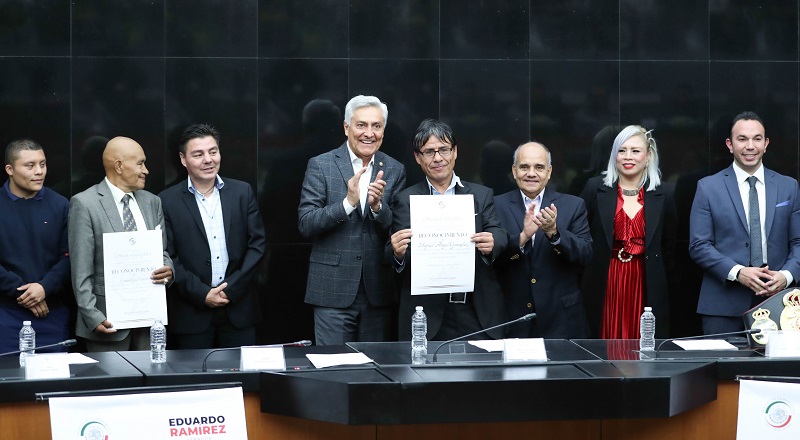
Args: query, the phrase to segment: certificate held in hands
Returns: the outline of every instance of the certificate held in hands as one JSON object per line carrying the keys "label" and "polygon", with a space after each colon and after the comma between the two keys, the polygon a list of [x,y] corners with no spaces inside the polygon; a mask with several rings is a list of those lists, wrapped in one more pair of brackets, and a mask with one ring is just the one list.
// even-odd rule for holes
{"label": "certificate held in hands", "polygon": [[475,245],[470,239],[475,232],[475,218],[474,199],[472,193],[462,195],[411,195],[409,200],[410,204],[410,224],[413,235],[411,242],[411,295],[419,295],[474,291],[475,267]]}
{"label": "certificate held in hands", "polygon": [[107,320],[113,324],[115,329],[127,329],[151,326],[157,318],[167,325],[167,312],[165,286],[161,284],[153,284],[150,278],[152,272],[163,266],[162,230],[146,230],[144,231],[103,233],[105,287]]}

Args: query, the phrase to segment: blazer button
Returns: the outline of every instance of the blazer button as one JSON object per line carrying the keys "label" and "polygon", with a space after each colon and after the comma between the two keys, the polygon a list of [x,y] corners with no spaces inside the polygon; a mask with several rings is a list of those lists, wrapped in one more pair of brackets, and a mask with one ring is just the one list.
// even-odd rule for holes
{"label": "blazer button", "polygon": [[357,256],[356,257],[357,260],[361,260],[363,258],[360,256],[361,255]]}
{"label": "blazer button", "polygon": [[527,307],[530,308],[532,308],[532,303],[528,302],[530,303],[527,303]]}
{"label": "blazer button", "polygon": [[532,284],[534,284],[538,281],[534,278],[532,278],[531,281]]}

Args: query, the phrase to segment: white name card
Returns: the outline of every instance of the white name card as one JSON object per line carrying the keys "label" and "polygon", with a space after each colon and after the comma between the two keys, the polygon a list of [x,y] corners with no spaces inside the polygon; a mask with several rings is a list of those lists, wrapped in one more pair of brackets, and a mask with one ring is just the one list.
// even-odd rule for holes
{"label": "white name card", "polygon": [[543,338],[526,338],[524,339],[505,339],[503,356],[504,362],[542,361],[548,361]]}
{"label": "white name card", "polygon": [[25,379],[43,379],[66,378],[70,378],[69,362],[67,353],[55,353],[51,354],[34,354],[26,356],[25,375]]}
{"label": "white name card", "polygon": [[247,371],[274,370],[285,370],[285,362],[283,346],[272,347],[256,346],[243,346],[241,348],[240,371]]}
{"label": "white name card", "polygon": [[790,330],[784,331],[770,331],[765,353],[766,357],[773,358],[800,357],[800,331]]}

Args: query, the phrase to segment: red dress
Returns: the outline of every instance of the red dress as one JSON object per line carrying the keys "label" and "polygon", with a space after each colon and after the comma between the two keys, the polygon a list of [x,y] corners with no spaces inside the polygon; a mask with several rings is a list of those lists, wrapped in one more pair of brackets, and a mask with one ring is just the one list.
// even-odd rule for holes
{"label": "red dress", "polygon": [[[645,228],[644,207],[638,211],[632,220],[623,209],[624,201],[621,190],[618,186],[618,195],[614,221],[614,245],[609,267],[604,305],[601,335],[602,339],[639,339],[639,321],[645,301],[644,264],[644,246]],[[638,203],[644,206],[644,188],[638,194]]]}

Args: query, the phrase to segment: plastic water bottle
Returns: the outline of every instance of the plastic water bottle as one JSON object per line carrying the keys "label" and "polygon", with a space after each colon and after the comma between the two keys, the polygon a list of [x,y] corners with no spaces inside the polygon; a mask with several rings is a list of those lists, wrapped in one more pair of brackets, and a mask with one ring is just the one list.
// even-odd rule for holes
{"label": "plastic water bottle", "polygon": [[427,319],[422,306],[416,306],[416,310],[412,317],[412,329],[411,352],[412,364],[416,365],[425,364],[426,362],[427,348]]}
{"label": "plastic water bottle", "polygon": [[645,307],[640,319],[640,351],[655,351],[655,332],[656,320],[651,307]]}
{"label": "plastic water bottle", "polygon": [[26,359],[27,355],[35,353],[33,349],[36,345],[36,335],[30,321],[23,321],[23,326],[19,333],[19,350],[21,351],[19,361],[21,367],[26,366]]}
{"label": "plastic water bottle", "polygon": [[151,350],[150,359],[152,364],[158,364],[166,362],[166,329],[160,320],[156,320],[150,329],[150,344]]}

